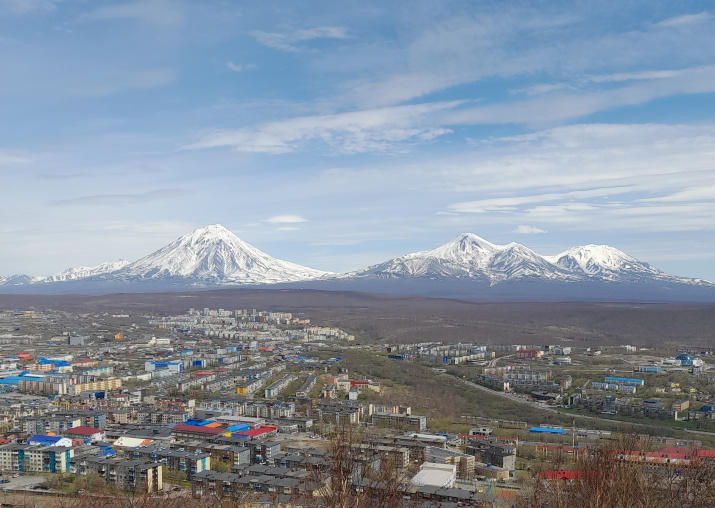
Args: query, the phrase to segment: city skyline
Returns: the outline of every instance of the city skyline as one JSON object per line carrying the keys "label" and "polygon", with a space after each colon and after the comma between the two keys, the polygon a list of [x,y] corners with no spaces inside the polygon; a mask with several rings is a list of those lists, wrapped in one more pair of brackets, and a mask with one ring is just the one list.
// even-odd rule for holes
{"label": "city skyline", "polygon": [[540,253],[553,255],[577,244],[608,244],[673,275],[715,280],[715,64],[715,14],[706,1],[674,6],[666,2],[533,4],[486,2],[410,2],[409,7],[368,1],[354,6],[315,1],[301,10],[289,2],[243,7],[215,2],[196,4],[166,0],[85,3],[44,0],[0,0],[0,52],[6,65],[0,87],[1,130],[0,163],[4,192],[0,208],[0,274],[48,275],[73,266],[91,266],[121,258],[134,261],[195,228],[218,222],[271,256],[323,270],[346,272],[411,252],[434,248],[467,231],[498,244],[518,242]]}

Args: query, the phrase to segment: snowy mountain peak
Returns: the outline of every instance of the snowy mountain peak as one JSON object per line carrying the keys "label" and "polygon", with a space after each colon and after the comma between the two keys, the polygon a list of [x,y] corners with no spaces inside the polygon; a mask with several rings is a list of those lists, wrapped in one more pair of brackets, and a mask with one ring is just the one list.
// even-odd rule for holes
{"label": "snowy mountain peak", "polygon": [[496,245],[470,233],[464,233],[445,244],[434,249],[405,255],[348,275],[348,277],[363,278],[369,277],[384,278],[467,279],[486,282],[491,286],[504,282],[525,281],[543,281],[574,283],[583,282],[634,282],[657,281],[663,283],[694,285],[708,284],[701,281],[680,278],[668,275],[612,247],[605,245],[590,245],[575,247],[555,256],[543,256],[520,244]]}
{"label": "snowy mountain peak", "polygon": [[189,239],[193,242],[210,241],[231,241],[239,238],[225,227],[219,224],[214,224],[199,228],[198,228],[183,236],[180,238],[185,238]]}
{"label": "snowy mountain peak", "polygon": [[115,274],[123,279],[159,279],[182,278],[196,284],[263,284],[292,282],[322,277],[328,273],[274,258],[242,240],[223,226],[216,224],[197,229],[183,236],[161,249],[127,266]]}
{"label": "snowy mountain peak", "polygon": [[529,278],[538,277],[553,278],[553,272],[562,272],[541,256],[522,245],[514,243],[504,246],[493,244],[476,235],[469,233],[463,233],[447,243],[430,251],[422,251],[402,256],[351,275],[359,277],[372,276],[395,278],[412,277],[418,276],[423,277],[445,279],[449,278],[486,280],[493,284],[512,278]]}
{"label": "snowy mountain peak", "polygon": [[574,247],[555,256],[546,259],[565,269],[573,271],[579,269],[589,275],[593,275],[605,272],[613,272],[634,270],[641,271],[656,271],[646,264],[645,264],[617,249],[606,245],[599,245],[589,244],[589,245]]}
{"label": "snowy mountain peak", "polygon": [[488,259],[502,248],[493,244],[476,235],[469,233],[462,233],[449,242],[431,251],[424,251],[413,254],[415,256],[424,256],[424,255],[449,261],[464,263],[473,263]]}

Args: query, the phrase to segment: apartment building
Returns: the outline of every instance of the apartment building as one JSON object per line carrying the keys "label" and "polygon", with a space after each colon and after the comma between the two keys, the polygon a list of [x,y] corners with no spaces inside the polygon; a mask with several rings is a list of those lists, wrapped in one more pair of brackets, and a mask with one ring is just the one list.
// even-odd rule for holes
{"label": "apartment building", "polygon": [[36,446],[24,444],[14,444],[0,446],[0,469],[7,471],[49,473],[59,473],[69,471],[71,458],[74,456],[74,450],[70,448],[58,446]]}

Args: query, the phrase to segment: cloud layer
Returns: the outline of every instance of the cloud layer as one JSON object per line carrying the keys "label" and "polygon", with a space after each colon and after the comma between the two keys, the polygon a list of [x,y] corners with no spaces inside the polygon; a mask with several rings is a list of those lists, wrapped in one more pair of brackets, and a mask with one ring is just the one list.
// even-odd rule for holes
{"label": "cloud layer", "polygon": [[715,10],[706,2],[675,3],[662,1],[541,3],[450,0],[415,0],[401,5],[368,0],[355,5],[319,0],[299,9],[290,1],[244,4],[175,0],[60,2],[49,0],[0,0],[0,56],[3,62],[0,96],[0,125],[0,168],[5,192],[0,203],[0,273],[51,273],[76,264],[95,265],[115,258],[135,259],[194,227],[219,222],[273,255],[331,271],[347,270],[442,243],[460,232],[471,231],[500,244],[521,238],[539,252],[557,252],[577,243],[609,243],[676,274],[715,279]]}

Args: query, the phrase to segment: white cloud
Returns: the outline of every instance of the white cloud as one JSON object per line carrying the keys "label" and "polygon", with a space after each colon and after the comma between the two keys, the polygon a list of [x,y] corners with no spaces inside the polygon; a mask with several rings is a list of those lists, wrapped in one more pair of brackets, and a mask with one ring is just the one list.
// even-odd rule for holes
{"label": "white cloud", "polygon": [[521,123],[533,125],[541,125],[576,118],[617,107],[637,105],[646,103],[655,99],[681,94],[715,93],[715,67],[707,66],[692,69],[655,80],[642,81],[631,85],[612,89],[575,94],[554,94],[530,100],[481,106],[448,113],[442,119],[443,125],[468,124],[498,124]]}
{"label": "white cloud", "polygon": [[698,14],[690,14],[675,16],[654,24],[655,27],[678,27],[690,25],[694,23],[698,23],[711,20],[714,16],[706,11]]}
{"label": "white cloud", "polygon": [[454,107],[460,102],[445,102],[392,107],[330,115],[306,116],[260,125],[255,128],[213,132],[206,135],[196,143],[186,148],[192,149],[226,147],[245,152],[286,153],[299,150],[309,141],[319,141],[342,153],[380,152],[398,149],[405,143],[425,142],[453,131],[447,129],[433,126],[435,113]]}
{"label": "white cloud", "polygon": [[[506,79],[516,76],[557,76],[564,82],[601,69],[611,72],[628,71],[646,66],[655,68],[665,62],[672,66],[690,66],[710,63],[715,57],[715,18],[707,13],[672,18],[656,26],[644,24],[640,27],[618,31],[614,27],[592,26],[582,12],[546,7],[534,8],[513,5],[491,12],[480,12],[476,7],[471,15],[445,16],[435,8],[437,16],[424,25],[416,28],[412,39],[398,50],[401,54],[388,56],[390,67],[386,66],[382,73],[368,72],[366,76],[348,84],[346,92],[367,107],[397,104],[456,86],[494,77]],[[525,91],[542,94],[545,89],[528,87]]]}
{"label": "white cloud", "polygon": [[484,215],[483,221],[493,221],[501,217],[524,224],[535,223],[558,230],[599,231],[603,230],[654,231],[699,231],[715,229],[715,171],[711,163],[715,158],[715,126],[647,125],[587,125],[554,128],[531,134],[498,139],[483,145],[470,162],[460,165],[452,163],[449,177],[462,193],[476,195],[478,199],[454,203],[446,208],[450,213]]}
{"label": "white cloud", "polygon": [[608,82],[615,82],[639,80],[644,80],[663,79],[677,77],[692,74],[696,74],[705,71],[712,71],[714,66],[701,66],[702,67],[666,70],[654,70],[629,73],[620,73],[605,75],[588,76],[582,79],[585,81],[597,83]]}
{"label": "white cloud", "polygon": [[519,225],[513,232],[520,234],[543,234],[548,232],[546,230],[527,225]]}
{"label": "white cloud", "polygon": [[265,222],[274,224],[287,223],[301,223],[310,222],[306,218],[296,215],[277,215],[265,220]]}
{"label": "white cloud", "polygon": [[256,68],[256,64],[241,65],[243,64],[236,64],[230,61],[226,63],[226,67],[230,70],[234,72],[240,72]]}
{"label": "white cloud", "polygon": [[633,192],[636,188],[625,186],[623,187],[609,187],[586,190],[571,191],[560,193],[538,194],[520,196],[516,197],[494,198],[468,202],[456,203],[450,206],[450,210],[454,212],[469,213],[483,213],[493,211],[497,211],[516,210],[518,206],[537,203],[565,200],[584,199],[598,197],[602,197]]}
{"label": "white cloud", "polygon": [[257,41],[265,46],[280,50],[296,52],[301,49],[295,44],[318,39],[345,39],[348,37],[346,31],[343,27],[329,26],[324,26],[308,29],[304,29],[286,33],[274,33],[257,30],[250,32]]}

